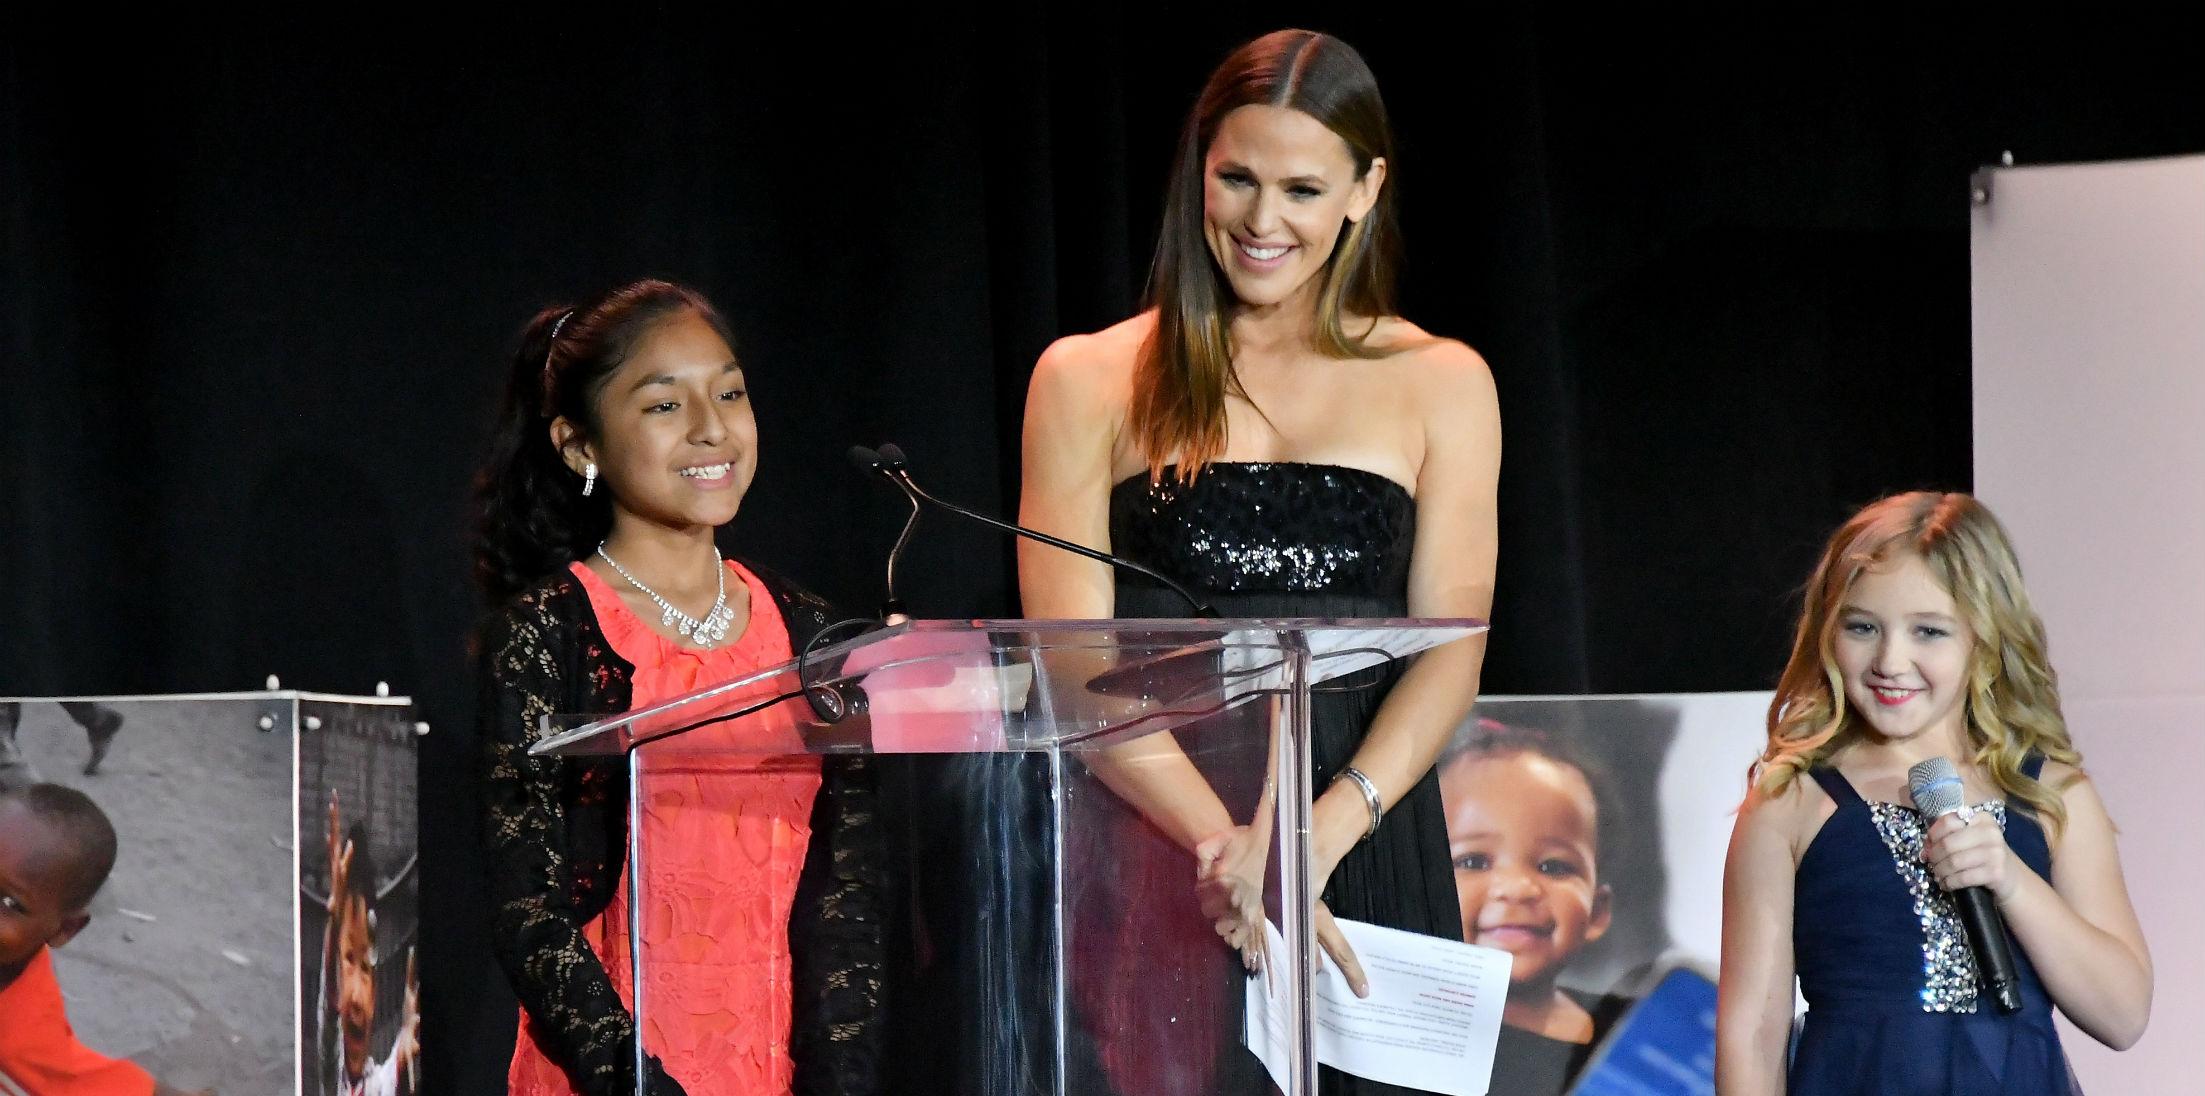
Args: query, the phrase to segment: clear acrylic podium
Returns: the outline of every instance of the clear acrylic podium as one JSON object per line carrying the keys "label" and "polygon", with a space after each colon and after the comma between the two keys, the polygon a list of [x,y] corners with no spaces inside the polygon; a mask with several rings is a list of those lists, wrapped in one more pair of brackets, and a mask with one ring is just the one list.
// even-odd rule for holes
{"label": "clear acrylic podium", "polygon": [[[899,894],[887,986],[892,1044],[885,1065],[888,1091],[987,1094],[1198,1093],[1268,1089],[1241,1044],[1249,975],[1195,901],[1197,866],[1182,817],[1228,818],[1263,855],[1261,906],[1287,943],[1257,979],[1288,1052],[1279,1088],[1290,1095],[1316,1092],[1308,972],[1314,959],[1308,855],[1311,696],[1373,682],[1383,664],[1484,630],[1473,619],[916,621],[866,634],[784,665],[617,718],[560,716],[534,753],[579,756],[632,753],[628,864],[632,910],[653,910],[654,846],[637,814],[700,780],[777,780],[817,764],[810,755],[881,754],[875,769],[896,791],[881,800],[894,817],[889,868]],[[640,1054],[664,1058],[654,1040],[653,1010],[673,1007],[653,967],[672,946],[689,965],[714,946],[709,931],[673,929],[678,945],[644,940],[646,914],[630,919]],[[732,991],[747,979],[729,967]]]}

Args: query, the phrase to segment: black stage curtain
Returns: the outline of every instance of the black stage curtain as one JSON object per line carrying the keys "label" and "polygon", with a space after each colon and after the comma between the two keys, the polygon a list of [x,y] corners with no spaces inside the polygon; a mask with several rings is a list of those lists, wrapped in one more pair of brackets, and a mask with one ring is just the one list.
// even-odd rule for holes
{"label": "black stage curtain", "polygon": [[[1284,24],[1331,29],[1361,47],[1379,75],[1397,124],[1407,244],[1405,314],[1481,349],[1497,372],[1507,427],[1500,590],[1487,684],[1498,693],[1766,688],[1783,657],[1796,589],[1824,533],[1855,505],[1893,489],[1969,485],[1968,172],[2011,148],[2024,163],[2205,151],[2205,47],[2156,24],[1881,21],[1856,13],[1807,28],[1682,19],[1638,24],[1488,6],[1447,16],[1207,3],[1073,15],[946,10],[921,23],[828,8],[746,20],[637,5],[474,34],[380,22],[308,35],[142,27],[127,41],[18,30],[0,49],[0,574],[0,695],[252,689],[272,672],[294,687],[411,693],[436,729],[423,746],[424,905],[431,1092],[495,1092],[512,1032],[511,1003],[487,958],[473,820],[468,485],[515,329],[537,307],[640,275],[670,276],[705,288],[735,323],[762,424],[761,475],[726,543],[868,610],[901,503],[843,463],[849,444],[897,440],[943,495],[1013,510],[1019,413],[1029,364],[1053,336],[1112,323],[1135,306],[1176,127],[1208,68],[1234,43]],[[909,567],[913,611],[944,617],[1012,612],[1010,552],[994,535],[930,518]]]}

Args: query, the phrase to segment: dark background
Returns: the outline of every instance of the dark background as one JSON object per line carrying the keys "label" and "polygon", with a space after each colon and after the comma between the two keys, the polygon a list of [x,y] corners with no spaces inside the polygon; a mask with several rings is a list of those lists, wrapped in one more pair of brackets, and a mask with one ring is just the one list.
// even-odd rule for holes
{"label": "dark background", "polygon": [[[2205,151],[2205,46],[2170,27],[2101,16],[1845,19],[1792,27],[1732,20],[1636,22],[1481,6],[1446,17],[1285,5],[1200,4],[1070,16],[943,9],[922,23],[824,5],[762,22],[631,5],[472,33],[391,19],[309,33],[133,26],[131,36],[11,32],[0,58],[0,575],[0,695],[254,688],[272,671],[297,688],[410,692],[436,728],[422,749],[423,910],[431,1092],[494,1091],[510,1044],[511,1003],[487,957],[473,838],[468,483],[516,329],[536,308],[647,274],[698,284],[735,323],[761,422],[760,478],[725,542],[859,608],[873,605],[898,499],[847,469],[846,446],[897,440],[940,494],[1009,512],[1025,376],[1049,338],[1121,319],[1138,296],[1172,137],[1204,74],[1236,42],[1285,24],[1333,30],[1365,51],[1394,111],[1408,253],[1404,313],[1480,349],[1495,368],[1506,423],[1500,588],[1486,686],[1503,693],[1766,688],[1783,657],[1794,590],[1822,536],[1854,506],[1894,489],[1969,485],[1968,173],[2010,148],[2022,164]],[[917,545],[908,600],[922,616],[1012,612],[1009,553],[993,535],[933,520]]]}

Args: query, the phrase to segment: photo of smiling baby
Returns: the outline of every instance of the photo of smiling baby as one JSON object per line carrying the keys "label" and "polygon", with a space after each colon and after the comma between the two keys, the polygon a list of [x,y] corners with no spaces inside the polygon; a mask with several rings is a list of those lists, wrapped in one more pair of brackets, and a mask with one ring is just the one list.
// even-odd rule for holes
{"label": "photo of smiling baby", "polygon": [[1563,1093],[1630,1001],[1613,993],[1593,993],[1561,984],[1581,950],[1605,937],[1614,925],[1616,897],[1602,863],[1610,848],[1603,832],[1616,825],[1602,766],[1562,735],[1481,718],[1464,727],[1441,760],[1439,769],[1465,941],[1508,952],[1512,958],[1510,985],[1490,1091],[1528,1094]]}

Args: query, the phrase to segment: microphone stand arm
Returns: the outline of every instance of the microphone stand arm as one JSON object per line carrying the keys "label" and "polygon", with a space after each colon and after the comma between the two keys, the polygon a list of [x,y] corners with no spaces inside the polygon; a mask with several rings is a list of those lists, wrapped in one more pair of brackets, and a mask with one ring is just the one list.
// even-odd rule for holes
{"label": "microphone stand arm", "polygon": [[1215,618],[1215,610],[1172,579],[1147,566],[1107,554],[1070,541],[1004,521],[928,494],[901,465],[885,465],[878,471],[909,494],[967,518],[1006,532],[1038,541],[1094,561],[1140,573],[1172,591],[1185,600],[1198,618]]}

